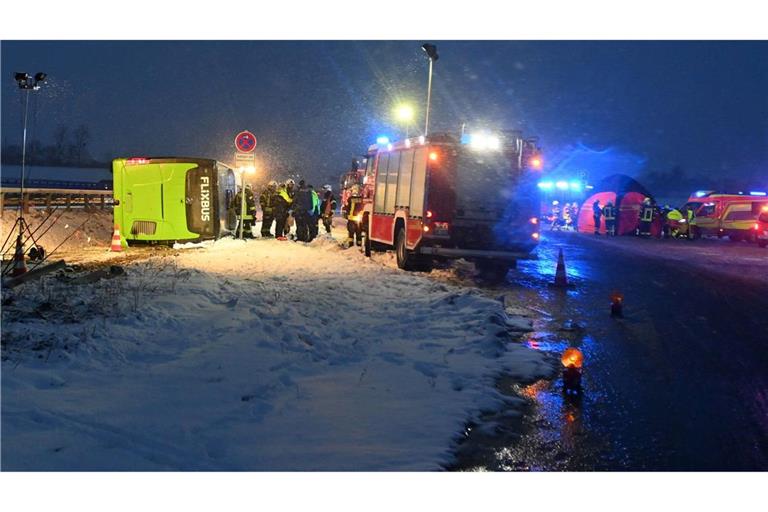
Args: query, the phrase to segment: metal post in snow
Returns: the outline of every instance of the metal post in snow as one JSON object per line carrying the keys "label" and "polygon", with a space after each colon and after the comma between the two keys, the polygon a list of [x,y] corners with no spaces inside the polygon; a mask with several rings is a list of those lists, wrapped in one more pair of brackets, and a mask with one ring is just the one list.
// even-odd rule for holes
{"label": "metal post in snow", "polygon": [[432,75],[433,67],[433,60],[431,57],[429,60],[428,89],[426,110],[425,121],[425,128],[424,133],[425,137],[428,135],[429,119],[431,96]]}

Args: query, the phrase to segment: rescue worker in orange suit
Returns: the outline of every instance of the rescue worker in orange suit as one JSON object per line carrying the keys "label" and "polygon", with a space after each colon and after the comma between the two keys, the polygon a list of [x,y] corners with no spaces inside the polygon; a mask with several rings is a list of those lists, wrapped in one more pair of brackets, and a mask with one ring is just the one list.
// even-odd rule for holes
{"label": "rescue worker in orange suit", "polygon": [[351,187],[347,201],[342,210],[342,214],[347,220],[347,225],[348,237],[346,242],[348,247],[355,245],[362,246],[362,228],[361,224],[356,218],[362,205],[362,199],[360,195],[360,186],[356,184]]}
{"label": "rescue worker in orange suit", "polygon": [[260,195],[259,200],[262,211],[262,217],[261,236],[264,238],[268,238],[272,237],[271,230],[272,225],[275,218],[275,207],[278,197],[277,182],[272,179],[262,191]]}
{"label": "rescue worker in orange suit", "polygon": [[641,205],[639,213],[639,225],[637,229],[637,234],[640,236],[649,237],[651,234],[651,226],[653,218],[653,207],[650,198],[646,197]]}
{"label": "rescue worker in orange suit", "polygon": [[330,234],[332,225],[333,213],[338,205],[332,191],[331,185],[325,185],[323,188],[324,191],[321,206],[321,215],[323,224],[327,233]]}
{"label": "rescue worker in orange suit", "polygon": [[600,233],[602,210],[600,206],[600,200],[595,200],[592,205],[593,211],[593,219],[595,227],[594,232],[595,235],[599,235]]}
{"label": "rescue worker in orange suit", "polygon": [[286,184],[280,184],[275,204],[275,216],[276,224],[275,235],[278,240],[287,240],[285,231],[289,213],[293,200],[288,193],[287,190]]}
{"label": "rescue worker in orange suit", "polygon": [[602,212],[605,220],[606,234],[609,236],[616,236],[616,209],[610,200],[603,209]]}

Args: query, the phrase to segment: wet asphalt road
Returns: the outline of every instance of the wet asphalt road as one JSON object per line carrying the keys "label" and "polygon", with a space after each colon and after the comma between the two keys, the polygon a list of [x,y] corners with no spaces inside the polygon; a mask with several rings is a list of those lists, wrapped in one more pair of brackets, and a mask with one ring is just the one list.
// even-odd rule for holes
{"label": "wet asphalt road", "polygon": [[[501,384],[530,402],[528,413],[511,430],[517,432],[494,446],[491,457],[467,458],[459,468],[482,467],[500,470],[768,470],[768,270],[767,250],[721,241],[667,241],[628,239],[603,240],[576,233],[547,233],[537,251],[540,259],[521,263],[502,288],[542,314],[527,342],[534,348],[559,352],[572,345],[585,353],[584,394],[580,399],[563,396],[560,380],[529,385]],[[574,287],[565,292],[551,287],[559,247],[564,250],[568,276]],[[610,294],[618,290],[625,296],[624,319],[609,318]],[[722,262],[714,266],[711,261],[696,266],[683,264],[685,252],[692,254],[717,253]],[[731,272],[735,265],[744,269],[737,273]],[[678,254],[673,258],[662,256],[668,253]]]}

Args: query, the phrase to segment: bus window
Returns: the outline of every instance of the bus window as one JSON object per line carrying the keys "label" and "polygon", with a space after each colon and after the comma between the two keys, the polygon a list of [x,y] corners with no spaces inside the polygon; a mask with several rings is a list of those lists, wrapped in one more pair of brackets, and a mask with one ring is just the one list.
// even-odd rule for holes
{"label": "bus window", "polygon": [[420,147],[415,151],[411,182],[410,199],[409,203],[410,207],[410,216],[421,217],[423,213],[427,159],[427,147]]}
{"label": "bus window", "polygon": [[388,167],[385,201],[384,209],[385,213],[394,214],[398,175],[399,171],[401,152],[395,152],[390,155]]}
{"label": "bus window", "polygon": [[374,212],[379,213],[384,212],[384,205],[386,186],[387,168],[389,157],[389,153],[381,154],[379,156],[376,175]]}
{"label": "bus window", "polygon": [[411,149],[403,152],[400,163],[396,201],[395,205],[398,207],[409,207],[411,177],[414,158],[414,150]]}

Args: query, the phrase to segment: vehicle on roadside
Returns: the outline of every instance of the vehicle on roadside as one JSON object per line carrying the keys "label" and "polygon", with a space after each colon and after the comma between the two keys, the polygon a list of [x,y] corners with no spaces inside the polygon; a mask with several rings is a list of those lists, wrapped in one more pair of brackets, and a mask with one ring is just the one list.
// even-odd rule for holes
{"label": "vehicle on roadside", "polygon": [[764,248],[768,245],[768,203],[762,207],[754,226],[756,241],[759,247]]}
{"label": "vehicle on roadside", "polygon": [[487,278],[502,278],[518,259],[527,259],[539,240],[539,196],[537,182],[541,165],[541,155],[535,139],[524,139],[519,131],[496,134],[479,134],[461,137],[445,133],[406,139],[400,142],[374,145],[369,148],[363,181],[363,207],[360,215],[366,256],[375,248],[395,248],[398,267],[407,270],[430,270],[435,260],[462,258],[473,262]]}
{"label": "vehicle on roadside", "polygon": [[751,242],[757,241],[754,226],[755,222],[763,206],[768,205],[768,198],[764,192],[757,192],[730,194],[705,191],[696,193],[688,199],[686,205],[690,205],[694,210],[695,216],[690,228],[695,239],[704,236],[721,238],[726,237],[735,242],[745,240]]}
{"label": "vehicle on roadside", "polygon": [[113,160],[114,223],[119,227],[121,236],[127,241],[158,242],[189,242],[220,238],[234,232],[236,222],[235,213],[227,209],[236,192],[236,182],[233,169],[213,159],[163,157],[159,158],[120,158]]}

